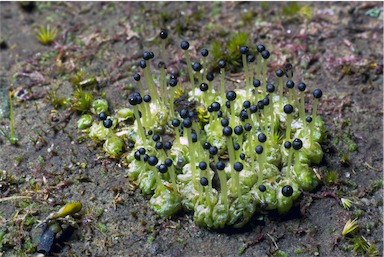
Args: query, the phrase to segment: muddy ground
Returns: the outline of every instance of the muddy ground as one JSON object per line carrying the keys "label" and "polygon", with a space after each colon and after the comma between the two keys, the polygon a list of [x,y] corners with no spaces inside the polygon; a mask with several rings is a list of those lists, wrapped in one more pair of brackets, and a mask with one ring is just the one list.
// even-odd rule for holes
{"label": "muddy ground", "polygon": [[[200,3],[196,2],[140,2],[82,3],[41,2],[31,6],[1,1],[0,6],[0,128],[10,131],[8,89],[17,90],[13,99],[15,130],[19,141],[17,145],[12,144],[4,137],[0,137],[0,256],[35,256],[41,228],[35,226],[48,215],[69,201],[81,201],[84,207],[80,215],[74,217],[80,227],[67,232],[67,238],[58,241],[52,252],[55,256],[238,256],[381,256],[383,251],[383,130],[383,7],[381,2],[323,2],[319,3],[231,2]],[[174,62],[173,69],[184,69],[186,65],[178,62],[180,58],[179,41],[188,40],[192,47],[192,58],[197,58],[202,47],[209,47],[214,38],[225,43],[236,31],[249,34],[249,44],[264,43],[273,53],[269,66],[271,72],[289,60],[295,67],[294,79],[305,81],[310,89],[321,88],[324,94],[318,110],[325,120],[329,136],[322,146],[325,153],[324,161],[318,169],[324,183],[313,192],[304,194],[289,213],[283,216],[273,212],[256,215],[246,227],[240,230],[209,231],[198,227],[187,212],[166,220],[158,218],[149,207],[148,200],[128,179],[125,167],[117,160],[106,158],[99,146],[84,138],[76,125],[79,114],[52,101],[52,91],[60,97],[70,97],[73,91],[70,78],[81,69],[90,77],[95,77],[99,83],[92,92],[96,95],[105,95],[113,109],[128,105],[126,98],[135,84],[132,75],[139,70],[137,64],[144,49],[160,51],[156,39],[161,28],[169,29],[170,39],[167,52]],[[35,37],[38,27],[49,24],[59,30],[53,45],[43,45]],[[347,220],[355,218],[359,226],[350,237],[343,237],[341,233]],[[243,74],[234,69],[227,76],[228,82],[240,87]],[[340,198],[352,199],[352,206],[347,210],[341,205]]]}

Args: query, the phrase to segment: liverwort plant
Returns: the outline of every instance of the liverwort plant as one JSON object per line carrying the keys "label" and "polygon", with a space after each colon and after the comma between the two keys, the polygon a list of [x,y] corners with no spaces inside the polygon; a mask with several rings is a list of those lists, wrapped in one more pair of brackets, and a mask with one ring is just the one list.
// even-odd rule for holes
{"label": "liverwort plant", "polygon": [[[151,196],[149,203],[152,209],[162,217],[168,217],[183,209],[193,214],[193,218],[198,225],[206,228],[243,227],[257,211],[276,210],[280,213],[288,212],[302,192],[312,190],[320,183],[312,167],[321,161],[323,153],[320,143],[324,137],[324,123],[318,112],[318,105],[323,93],[319,88],[313,91],[313,105],[310,115],[305,110],[305,92],[307,85],[303,82],[295,84],[292,64],[287,64],[274,71],[275,76],[267,77],[269,60],[272,55],[262,43],[253,48],[242,44],[237,46],[244,70],[244,82],[236,89],[226,81],[226,59],[212,60],[219,69],[217,75],[214,70],[209,70],[209,49],[200,49],[202,60],[195,60],[188,41],[182,41],[180,45],[185,62],[179,65],[186,69],[186,78],[181,75],[169,74],[167,67],[168,47],[165,43],[169,36],[167,30],[160,30],[160,51],[159,58],[150,51],[144,51],[138,66],[142,69],[133,75],[138,90],[130,94],[124,107],[114,111],[108,107],[108,103],[96,102],[92,112],[83,114],[77,126],[103,146],[104,151],[113,158],[120,158],[127,166],[129,178],[136,183],[143,193]],[[160,63],[158,72],[151,67],[155,62]],[[214,82],[215,75],[220,78]]]}

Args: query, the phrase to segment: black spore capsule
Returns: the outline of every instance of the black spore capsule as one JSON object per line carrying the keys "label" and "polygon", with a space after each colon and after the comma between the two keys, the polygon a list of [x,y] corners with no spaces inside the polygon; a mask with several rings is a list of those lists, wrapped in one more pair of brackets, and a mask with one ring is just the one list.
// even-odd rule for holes
{"label": "black spore capsule", "polygon": [[146,153],[146,149],[144,147],[140,147],[138,150],[138,152],[141,154],[139,155],[144,155]]}
{"label": "black spore capsule", "polygon": [[198,139],[197,134],[194,132],[191,133],[191,138],[193,143],[196,143]]}
{"label": "black spore capsule", "polygon": [[231,90],[227,92],[226,95],[227,100],[232,101],[234,101],[235,100],[237,95],[236,94],[234,91]]}
{"label": "black spore capsule", "polygon": [[262,100],[259,100],[257,104],[258,109],[262,110],[263,108],[264,110],[264,104]]}
{"label": "black spore capsule", "polygon": [[262,84],[261,83],[259,79],[254,79],[253,81],[253,85],[254,87],[258,87]]}
{"label": "black spore capsule", "polygon": [[146,60],[150,60],[152,56],[150,52],[146,51],[143,53],[143,59]]}
{"label": "black spore capsule", "polygon": [[212,145],[208,142],[204,142],[203,147],[205,150],[209,150],[209,149],[211,146]]}
{"label": "black spore capsule", "polygon": [[240,162],[235,162],[233,166],[235,170],[239,172],[243,170],[243,164]]}
{"label": "black spore capsule", "polygon": [[303,144],[302,140],[298,139],[300,138],[295,138],[292,143],[292,147],[296,150],[300,150],[302,148]]}
{"label": "black spore capsule", "polygon": [[284,141],[284,146],[286,149],[290,149],[291,147],[291,142],[287,141],[285,143]]}
{"label": "black spore capsule", "polygon": [[200,51],[200,52],[203,57],[204,57],[208,56],[209,52],[208,49],[204,48]]}
{"label": "black spore capsule", "polygon": [[306,87],[306,84],[302,82],[300,83],[299,83],[297,87],[298,87],[298,90],[302,92],[305,91]]}
{"label": "black spore capsule", "polygon": [[148,164],[152,166],[155,166],[158,162],[158,158],[155,156],[150,156],[148,159]]}
{"label": "black spore capsule", "polygon": [[251,63],[255,61],[256,58],[255,57],[253,54],[248,54],[247,57],[247,62]]}
{"label": "black spore capsule", "polygon": [[209,151],[210,155],[214,156],[215,155],[218,153],[218,148],[215,146],[211,146],[209,149]]}
{"label": "black spore capsule", "polygon": [[225,126],[223,129],[223,135],[226,136],[231,136],[233,131],[231,127],[229,126]]}
{"label": "black spore capsule", "polygon": [[200,84],[200,87],[199,87],[202,92],[204,92],[208,90],[209,89],[208,84],[203,82],[203,83]]}
{"label": "black spore capsule", "polygon": [[259,132],[258,137],[259,142],[263,143],[266,142],[267,138],[265,134],[264,133],[260,133]]}
{"label": "black spore capsule", "polygon": [[267,50],[265,50],[261,52],[261,55],[263,59],[268,59],[270,56],[270,52]]}
{"label": "black spore capsule", "polygon": [[192,64],[192,69],[196,72],[200,71],[203,67],[202,67],[201,63],[197,62],[196,62]]}
{"label": "black spore capsule", "polygon": [[322,97],[322,91],[319,89],[315,89],[313,92],[313,96],[318,99]]}
{"label": "black spore capsule", "polygon": [[206,170],[207,168],[207,163],[205,161],[201,161],[199,164],[199,168],[202,170]]}
{"label": "black spore capsule", "polygon": [[183,127],[188,128],[190,128],[192,126],[192,122],[189,118],[185,118],[187,119],[184,119],[182,125],[183,123]]}
{"label": "black spore capsule", "polygon": [[208,184],[208,179],[205,177],[201,177],[200,180],[200,184],[203,186],[207,186]]}
{"label": "black spore capsule", "polygon": [[163,147],[163,143],[159,141],[157,143],[156,141],[155,148],[158,149],[162,149]]}
{"label": "black spore capsule", "polygon": [[270,102],[268,95],[267,97],[266,95],[266,97],[262,99],[264,106],[268,106]]}
{"label": "black spore capsule", "polygon": [[164,164],[169,167],[172,166],[173,162],[172,159],[168,158],[166,160],[165,158]]}
{"label": "black spore capsule", "polygon": [[291,104],[287,104],[285,105],[284,106],[284,112],[287,114],[291,114],[293,111],[294,110],[292,105]]}
{"label": "black spore capsule", "polygon": [[179,113],[181,118],[185,119],[186,118],[188,117],[188,112],[190,112],[186,109],[181,109]]}
{"label": "black spore capsule", "polygon": [[240,125],[238,125],[234,127],[234,133],[237,135],[241,135],[243,132],[243,127]]}
{"label": "black spore capsule", "polygon": [[99,119],[104,121],[105,120],[107,119],[107,114],[104,112],[100,112],[99,115]]}
{"label": "black spore capsule", "polygon": [[250,131],[252,129],[252,125],[250,123],[246,123],[245,125],[244,123],[244,130],[246,131]]}
{"label": "black spore capsule", "polygon": [[224,127],[228,126],[229,124],[229,120],[227,118],[223,118],[221,121],[221,125]]}
{"label": "black spore capsule", "polygon": [[159,172],[162,173],[166,173],[168,170],[168,166],[164,164],[160,164],[158,167]]}
{"label": "black spore capsule", "polygon": [[267,92],[272,93],[275,91],[275,87],[272,83],[268,83],[266,87]]}
{"label": "black spore capsule", "polygon": [[207,81],[213,81],[214,79],[214,74],[210,72],[208,73],[207,73],[206,77]]}
{"label": "black spore capsule", "polygon": [[141,155],[139,151],[135,151],[134,156],[135,159],[139,161],[140,161]]}
{"label": "black spore capsule", "polygon": [[257,154],[261,154],[263,152],[263,148],[262,145],[258,145],[257,147],[256,145],[255,151]]}
{"label": "black spore capsule", "polygon": [[295,83],[291,80],[288,80],[286,83],[286,87],[290,89],[294,88]]}
{"label": "black spore capsule", "polygon": [[249,100],[245,100],[243,103],[243,107],[247,109],[248,108],[249,108],[251,104]]}
{"label": "black spore capsule", "polygon": [[178,82],[177,78],[170,78],[169,80],[169,84],[171,87],[175,87],[178,83]]}
{"label": "black spore capsule", "polygon": [[226,64],[225,60],[219,60],[218,64],[219,66],[219,68],[225,68]]}
{"label": "black spore capsule", "polygon": [[224,170],[225,168],[225,162],[223,161],[218,161],[216,164],[216,168],[219,170]]}
{"label": "black spore capsule", "polygon": [[247,46],[241,46],[240,49],[240,53],[243,54],[247,54],[249,51],[249,47]]}
{"label": "black spore capsule", "polygon": [[157,142],[158,141],[160,140],[160,135],[158,134],[154,134],[152,137],[153,141]]}
{"label": "black spore capsule", "polygon": [[105,128],[109,128],[113,126],[112,125],[113,123],[111,119],[107,119],[103,121],[103,124]]}
{"label": "black spore capsule", "polygon": [[172,120],[172,125],[173,127],[177,127],[180,126],[180,120],[176,119]]}
{"label": "black spore capsule", "polygon": [[141,77],[140,74],[136,73],[136,75],[135,73],[133,77],[135,81],[140,81]]}
{"label": "black spore capsule", "polygon": [[145,69],[147,65],[146,64],[145,60],[141,60],[139,63],[139,66],[143,69]]}
{"label": "black spore capsule", "polygon": [[293,192],[293,188],[289,185],[286,185],[282,187],[282,191],[281,191],[284,196],[288,197],[292,196]]}
{"label": "black spore capsule", "polygon": [[165,143],[164,141],[163,148],[166,150],[170,150],[172,147],[172,143],[170,141],[166,141]]}
{"label": "black spore capsule", "polygon": [[284,76],[284,71],[282,69],[278,69],[278,71],[277,69],[275,73],[277,77],[281,77]]}
{"label": "black spore capsule", "polygon": [[166,39],[168,36],[168,32],[166,31],[168,30],[162,29],[159,34],[160,38],[162,39]]}
{"label": "black spore capsule", "polygon": [[221,107],[220,103],[216,102],[214,102],[210,105],[212,106],[212,110],[215,111],[219,111]]}
{"label": "black spore capsule", "polygon": [[264,51],[265,50],[265,46],[261,44],[257,45],[257,51],[260,53]]}
{"label": "black spore capsule", "polygon": [[183,41],[180,43],[180,47],[184,50],[188,50],[190,45],[189,46],[189,42],[187,41]]}
{"label": "black spore capsule", "polygon": [[145,101],[143,102],[149,103],[151,100],[151,96],[149,95],[144,95],[143,100]]}
{"label": "black spore capsule", "polygon": [[252,114],[257,112],[258,109],[256,105],[251,105],[249,109]]}
{"label": "black spore capsule", "polygon": [[239,116],[242,121],[244,121],[249,118],[248,114],[246,110],[243,110],[241,111]]}

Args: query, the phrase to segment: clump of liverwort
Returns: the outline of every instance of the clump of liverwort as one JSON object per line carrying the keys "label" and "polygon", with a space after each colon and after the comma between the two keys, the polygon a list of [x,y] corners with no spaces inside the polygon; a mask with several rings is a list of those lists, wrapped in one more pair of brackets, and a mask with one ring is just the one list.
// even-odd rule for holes
{"label": "clump of liverwort", "polygon": [[[172,74],[168,74],[165,57],[165,42],[168,33],[163,29],[160,34],[162,50],[160,54],[159,77],[154,77],[151,64],[158,60],[153,52],[145,51],[139,65],[141,70],[133,76],[139,90],[131,94],[127,102],[127,107],[110,114],[106,100],[93,103],[93,112],[97,117],[94,122],[92,115],[86,114],[79,120],[79,127],[86,130],[93,140],[103,143],[103,148],[109,156],[126,160],[129,177],[136,182],[143,193],[152,195],[150,204],[154,211],[163,217],[170,216],[183,209],[193,212],[194,221],[201,226],[212,228],[222,228],[226,226],[241,227],[245,225],[256,211],[277,209],[281,213],[287,212],[303,191],[313,190],[318,184],[318,179],[312,167],[322,161],[323,153],[320,144],[324,136],[324,122],[317,114],[318,102],[322,96],[320,88],[313,91],[314,98],[311,113],[306,113],[304,94],[308,87],[302,82],[294,83],[291,64],[277,70],[273,79],[267,79],[267,64],[270,53],[264,45],[256,45],[254,53],[248,46],[239,46],[245,75],[244,86],[231,91],[225,78],[226,64],[225,60],[217,60],[220,71],[216,74],[207,70],[208,49],[201,49],[201,60],[191,60],[188,41],[182,41],[180,47],[186,61],[189,84]],[[187,104],[175,109],[176,99],[188,87]]]}

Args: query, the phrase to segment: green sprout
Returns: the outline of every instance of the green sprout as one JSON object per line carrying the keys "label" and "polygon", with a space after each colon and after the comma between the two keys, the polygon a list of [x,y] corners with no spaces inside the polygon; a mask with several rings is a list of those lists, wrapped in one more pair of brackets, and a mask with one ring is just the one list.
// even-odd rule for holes
{"label": "green sprout", "polygon": [[83,112],[88,110],[91,108],[93,100],[93,96],[90,91],[84,90],[80,87],[76,89],[72,96],[71,101],[71,106],[74,110]]}
{"label": "green sprout", "polygon": [[352,233],[354,231],[358,228],[357,219],[351,220],[349,219],[346,223],[343,229],[342,234],[344,236],[345,236]]}
{"label": "green sprout", "polygon": [[364,236],[360,235],[355,235],[350,238],[349,241],[352,245],[353,249],[355,253],[359,253],[363,255],[367,252],[371,245]]}
{"label": "green sprout", "polygon": [[292,16],[298,13],[300,9],[300,7],[298,3],[294,1],[293,2],[287,3],[287,4],[283,6],[282,10],[283,14],[288,16]]}
{"label": "green sprout", "polygon": [[336,183],[339,178],[339,172],[337,170],[333,169],[332,169],[328,171],[327,171],[324,176],[323,181],[325,185],[331,185]]}
{"label": "green sprout", "polygon": [[50,24],[45,27],[44,26],[40,26],[36,35],[36,37],[42,45],[49,45],[54,41],[58,31],[57,28],[51,28]]}
{"label": "green sprout", "polygon": [[352,205],[352,200],[346,198],[342,198],[340,199],[343,207],[348,210]]}
{"label": "green sprout", "polygon": [[5,132],[1,127],[0,130],[0,134],[7,138],[7,139],[10,143],[15,145],[18,143],[19,139],[16,137],[15,132],[14,122],[13,107],[12,99],[13,97],[13,93],[11,90],[9,93],[9,99],[10,111],[9,115],[10,121],[10,132],[9,134]]}
{"label": "green sprout", "polygon": [[[290,210],[303,191],[309,191],[315,189],[319,181],[314,165],[318,165],[324,156],[320,144],[325,136],[325,123],[317,112],[318,104],[323,93],[320,89],[313,90],[312,110],[306,110],[305,99],[306,84],[300,81],[295,88],[291,64],[276,70],[274,79],[267,79],[267,70],[270,53],[264,45],[258,45],[254,48],[246,45],[248,34],[238,32],[230,39],[225,48],[217,45],[210,51],[201,48],[201,61],[190,53],[189,41],[183,41],[179,44],[187,66],[185,73],[189,79],[190,88],[183,85],[177,76],[168,73],[162,64],[157,74],[151,65],[158,58],[166,64],[164,53],[157,57],[152,51],[144,51],[139,64],[140,70],[132,76],[138,88],[128,96],[128,104],[119,109],[109,108],[107,101],[102,99],[82,101],[81,92],[73,104],[80,102],[77,109],[83,112],[77,126],[101,147],[108,157],[115,158],[126,164],[129,178],[137,184],[142,193],[150,195],[149,205],[161,218],[169,217],[182,210],[191,211],[198,226],[215,229],[231,226],[237,228],[246,225],[256,212],[276,210],[283,215]],[[244,87],[229,90],[225,76],[228,66],[244,67]],[[160,33],[161,40],[167,39],[168,34],[163,29]],[[211,64],[219,68],[217,74],[208,69]],[[215,63],[209,63],[209,53],[216,59]],[[162,52],[167,52],[165,44],[161,43]],[[80,73],[76,81],[83,80]]]}
{"label": "green sprout", "polygon": [[66,107],[69,103],[68,99],[64,97],[61,97],[58,95],[56,90],[50,90],[47,95],[48,100],[51,104],[53,106],[56,108],[59,108]]}

